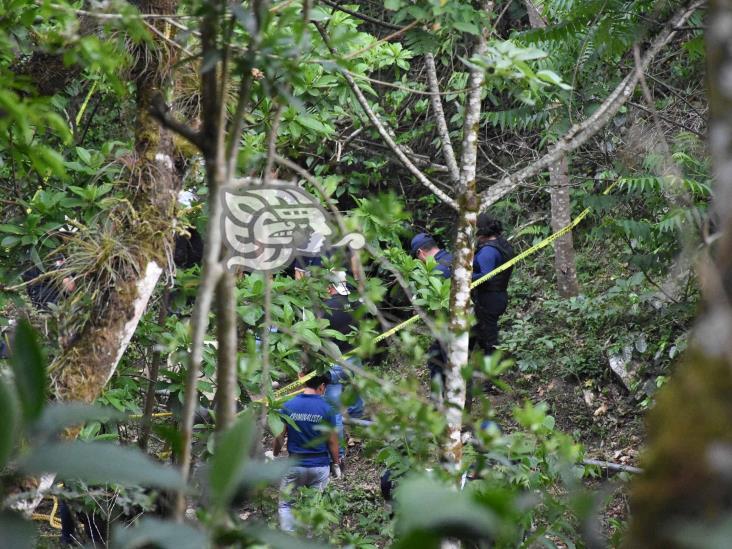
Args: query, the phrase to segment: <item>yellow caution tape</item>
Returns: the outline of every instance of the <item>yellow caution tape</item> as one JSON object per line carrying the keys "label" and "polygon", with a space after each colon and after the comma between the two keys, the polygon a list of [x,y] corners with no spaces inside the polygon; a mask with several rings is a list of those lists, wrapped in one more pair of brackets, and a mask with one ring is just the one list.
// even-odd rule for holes
{"label": "yellow caution tape", "polygon": [[[527,249],[480,278],[472,282],[470,286],[471,290],[499,274],[511,268],[519,262],[549,245],[575,228],[591,211],[590,207],[586,208],[566,226],[557,231],[543,240]],[[273,393],[277,400],[293,396],[299,393],[304,389],[292,391],[316,375],[317,372],[313,371]],[[374,339],[374,343],[380,342],[419,321],[420,317],[416,314],[379,335]],[[608,195],[619,184],[619,178],[603,191],[602,195]],[[254,402],[263,402],[262,398]]]}
{"label": "yellow caution tape", "polygon": [[[165,417],[169,417],[173,415],[173,413],[171,412],[162,412],[158,413],[155,413],[151,414],[151,417],[156,418]],[[134,414],[136,415],[132,415],[128,416],[128,419],[140,419],[144,416],[141,414]]]}
{"label": "yellow caution tape", "polygon": [[56,515],[58,508],[58,500],[56,496],[49,496],[52,498],[53,504],[52,510],[50,514],[34,513],[31,515],[32,520],[41,521],[47,521],[51,527],[55,529],[60,530],[62,527],[60,519],[56,517]]}

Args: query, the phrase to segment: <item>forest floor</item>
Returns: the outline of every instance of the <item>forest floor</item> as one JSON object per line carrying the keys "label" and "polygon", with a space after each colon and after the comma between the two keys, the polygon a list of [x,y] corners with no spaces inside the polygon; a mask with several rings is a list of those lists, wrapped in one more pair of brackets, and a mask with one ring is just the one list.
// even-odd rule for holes
{"label": "forest floor", "polygon": [[[636,401],[617,384],[611,381],[602,386],[583,384],[553,376],[551,372],[529,374],[515,373],[507,376],[507,391],[495,391],[488,396],[495,413],[495,419],[505,433],[517,428],[512,418],[512,409],[528,400],[534,403],[545,402],[556,421],[556,428],[570,435],[584,446],[586,458],[636,466],[643,439],[643,415]],[[304,510],[310,522],[316,518],[315,536],[324,538],[339,546],[350,544],[357,547],[384,547],[390,544],[393,534],[389,508],[380,495],[380,476],[385,467],[366,455],[361,440],[350,438],[346,470],[342,480],[332,482],[323,500],[317,505],[321,510],[320,517],[314,517],[311,510]],[[625,489],[627,474],[612,474],[602,471],[599,477],[585,479],[585,486],[599,494],[598,507],[603,534],[610,538],[628,516],[628,497]],[[276,502],[277,492],[273,489],[264,494],[256,510],[249,508],[243,513],[242,518],[263,519],[275,527],[277,523]],[[427,369],[418,373],[427,391]]]}

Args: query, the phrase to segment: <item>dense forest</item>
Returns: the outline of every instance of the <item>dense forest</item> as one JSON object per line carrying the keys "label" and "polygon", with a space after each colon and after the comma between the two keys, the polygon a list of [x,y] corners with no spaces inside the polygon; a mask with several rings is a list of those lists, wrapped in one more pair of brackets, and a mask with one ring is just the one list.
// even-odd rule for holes
{"label": "dense forest", "polygon": [[732,3],[728,0],[245,0],[0,0],[0,548],[79,546],[133,548],[274,547],[732,548]]}

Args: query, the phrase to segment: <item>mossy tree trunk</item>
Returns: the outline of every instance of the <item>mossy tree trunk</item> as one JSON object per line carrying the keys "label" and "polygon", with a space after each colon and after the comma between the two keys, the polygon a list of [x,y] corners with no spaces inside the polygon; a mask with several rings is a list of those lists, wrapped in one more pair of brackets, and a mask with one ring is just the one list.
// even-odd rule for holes
{"label": "mossy tree trunk", "polygon": [[[135,53],[137,61],[133,69],[137,107],[134,166],[129,170],[126,190],[134,209],[134,214],[125,215],[116,220],[115,232],[123,243],[133,243],[134,247],[127,250],[133,267],[124,270],[110,287],[97,289],[105,297],[103,303],[98,303],[81,333],[57,358],[52,367],[55,390],[59,399],[92,402],[98,397],[113,374],[132,336],[171,254],[175,205],[180,182],[176,167],[173,138],[150,114],[153,98],[170,87],[173,66],[176,60],[176,52],[161,39],[151,44],[140,45]],[[147,0],[138,5],[142,13],[172,15],[177,10],[177,0]],[[170,32],[170,27],[159,18],[153,21],[162,35]]]}

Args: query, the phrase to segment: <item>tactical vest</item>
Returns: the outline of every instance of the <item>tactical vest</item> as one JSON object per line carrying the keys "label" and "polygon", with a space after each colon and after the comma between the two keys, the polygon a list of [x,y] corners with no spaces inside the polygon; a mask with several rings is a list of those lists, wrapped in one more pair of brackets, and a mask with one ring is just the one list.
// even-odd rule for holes
{"label": "tactical vest", "polygon": [[[513,266],[491,278],[476,288],[475,291],[479,293],[490,292],[506,292],[513,268]],[[494,248],[501,254],[501,262],[497,267],[513,258],[515,254],[514,250],[510,243],[503,237],[499,235],[496,239],[487,241],[479,245],[476,254],[482,247],[489,246]]]}

